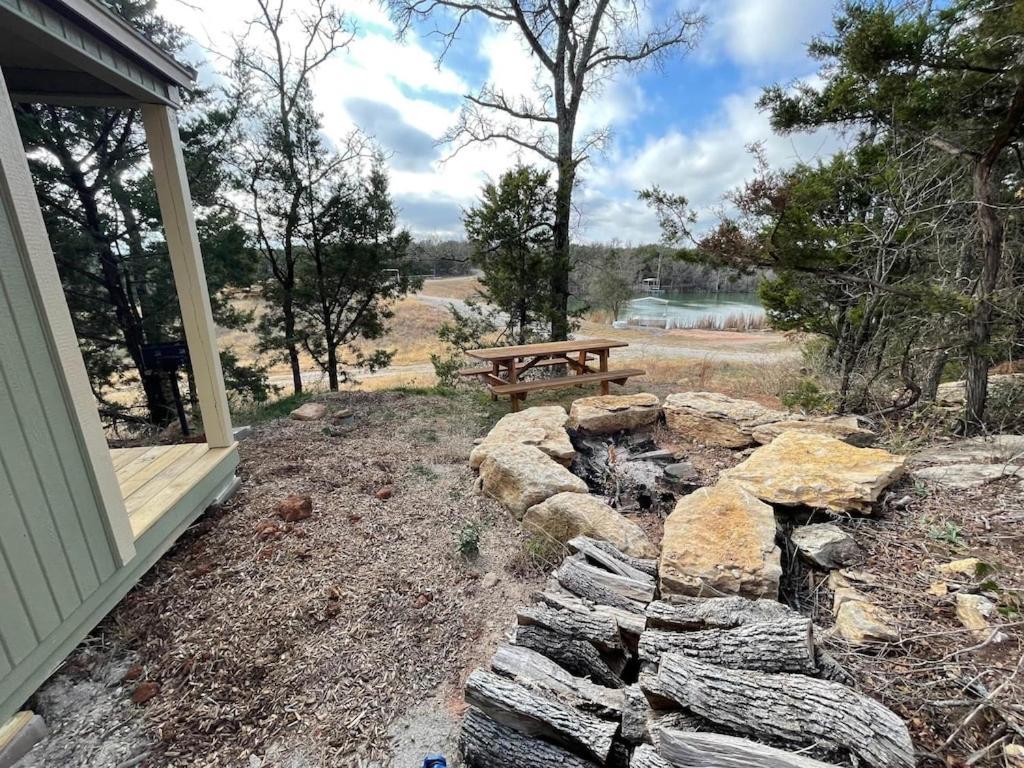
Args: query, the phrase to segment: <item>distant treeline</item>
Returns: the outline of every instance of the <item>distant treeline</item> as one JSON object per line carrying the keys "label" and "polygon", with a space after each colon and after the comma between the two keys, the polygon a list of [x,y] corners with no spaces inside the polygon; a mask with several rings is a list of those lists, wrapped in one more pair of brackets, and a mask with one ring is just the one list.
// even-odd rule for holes
{"label": "distant treeline", "polygon": [[[573,246],[573,291],[576,296],[589,296],[597,274],[612,266],[625,282],[632,286],[644,279],[659,276],[659,261],[662,288],[673,291],[754,292],[762,278],[761,274],[741,275],[734,270],[717,268],[686,259],[690,254],[684,250],[659,245],[625,246],[598,244]],[[426,240],[415,242],[410,249],[410,264],[415,274],[438,277],[460,276],[472,274],[476,268],[471,260],[472,248],[468,242],[455,240]]]}

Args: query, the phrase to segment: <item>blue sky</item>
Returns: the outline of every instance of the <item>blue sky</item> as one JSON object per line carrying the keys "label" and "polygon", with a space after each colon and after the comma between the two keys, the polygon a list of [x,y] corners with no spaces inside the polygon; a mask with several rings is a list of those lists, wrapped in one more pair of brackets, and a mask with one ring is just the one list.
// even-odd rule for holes
{"label": "blue sky", "polygon": [[[577,197],[576,239],[636,243],[658,239],[655,217],[636,201],[636,190],[654,184],[687,195],[698,209],[710,215],[725,193],[749,175],[751,164],[744,147],[753,141],[763,141],[772,164],[785,165],[831,153],[839,144],[832,134],[775,137],[754,103],[763,86],[814,77],[817,65],[804,54],[807,41],[831,28],[832,3],[827,0],[698,0],[685,6],[700,9],[710,22],[697,49],[651,70],[622,72],[585,105],[581,118],[583,131],[611,127],[612,143],[583,169]],[[337,141],[355,127],[372,136],[388,154],[393,193],[404,224],[419,237],[461,237],[460,210],[473,203],[482,183],[518,161],[544,162],[509,145],[474,146],[449,159],[450,148],[436,144],[457,117],[463,96],[489,83],[511,95],[533,92],[534,62],[513,31],[479,20],[467,26],[442,62],[436,62],[440,42],[421,26],[399,42],[388,16],[374,0],[341,0],[338,5],[359,28],[355,41],[321,68],[313,85],[327,138]],[[201,77],[214,79],[221,59],[212,53],[230,53],[231,35],[240,33],[256,8],[243,0],[199,7],[176,0],[160,0],[161,11],[198,41],[189,51],[193,60],[205,59]],[[650,13],[656,15],[671,3],[686,4],[686,0],[650,0]],[[286,0],[299,9],[306,0]]]}

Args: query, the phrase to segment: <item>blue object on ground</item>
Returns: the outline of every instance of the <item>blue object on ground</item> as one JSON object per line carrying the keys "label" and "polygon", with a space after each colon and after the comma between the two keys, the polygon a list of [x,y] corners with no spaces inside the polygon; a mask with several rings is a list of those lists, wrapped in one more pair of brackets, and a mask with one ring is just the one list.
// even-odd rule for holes
{"label": "blue object on ground", "polygon": [[440,755],[428,755],[424,760],[422,768],[447,768],[447,763],[445,757]]}

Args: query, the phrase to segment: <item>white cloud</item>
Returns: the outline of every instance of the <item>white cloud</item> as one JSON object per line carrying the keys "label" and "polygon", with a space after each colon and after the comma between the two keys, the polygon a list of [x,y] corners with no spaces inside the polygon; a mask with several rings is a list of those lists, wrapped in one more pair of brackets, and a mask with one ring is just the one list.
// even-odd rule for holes
{"label": "white cloud", "polygon": [[722,195],[751,177],[753,162],[745,147],[756,142],[761,142],[772,167],[783,167],[829,155],[841,147],[839,136],[828,131],[784,137],[773,133],[767,116],[755,108],[758,90],[749,90],[727,96],[718,111],[697,129],[689,132],[675,130],[648,140],[635,151],[615,154],[608,162],[592,166],[585,174],[583,200],[589,199],[593,205],[583,220],[582,233],[586,240],[653,241],[659,236],[654,215],[635,200],[636,191],[654,185],[686,196],[692,206],[707,218],[722,201]]}
{"label": "white cloud", "polygon": [[829,29],[833,11],[833,3],[828,0],[716,0],[705,4],[703,9],[711,22],[705,43],[698,51],[705,59],[723,52],[740,65],[762,69],[769,69],[806,60],[806,44],[817,34]]}

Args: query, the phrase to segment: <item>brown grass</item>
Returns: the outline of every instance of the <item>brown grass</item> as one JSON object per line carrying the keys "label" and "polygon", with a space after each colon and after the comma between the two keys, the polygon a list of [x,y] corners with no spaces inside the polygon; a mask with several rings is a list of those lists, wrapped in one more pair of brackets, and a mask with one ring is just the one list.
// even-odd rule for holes
{"label": "brown grass", "polygon": [[478,278],[474,276],[463,277],[426,279],[420,293],[427,296],[464,300],[477,296],[480,286]]}

